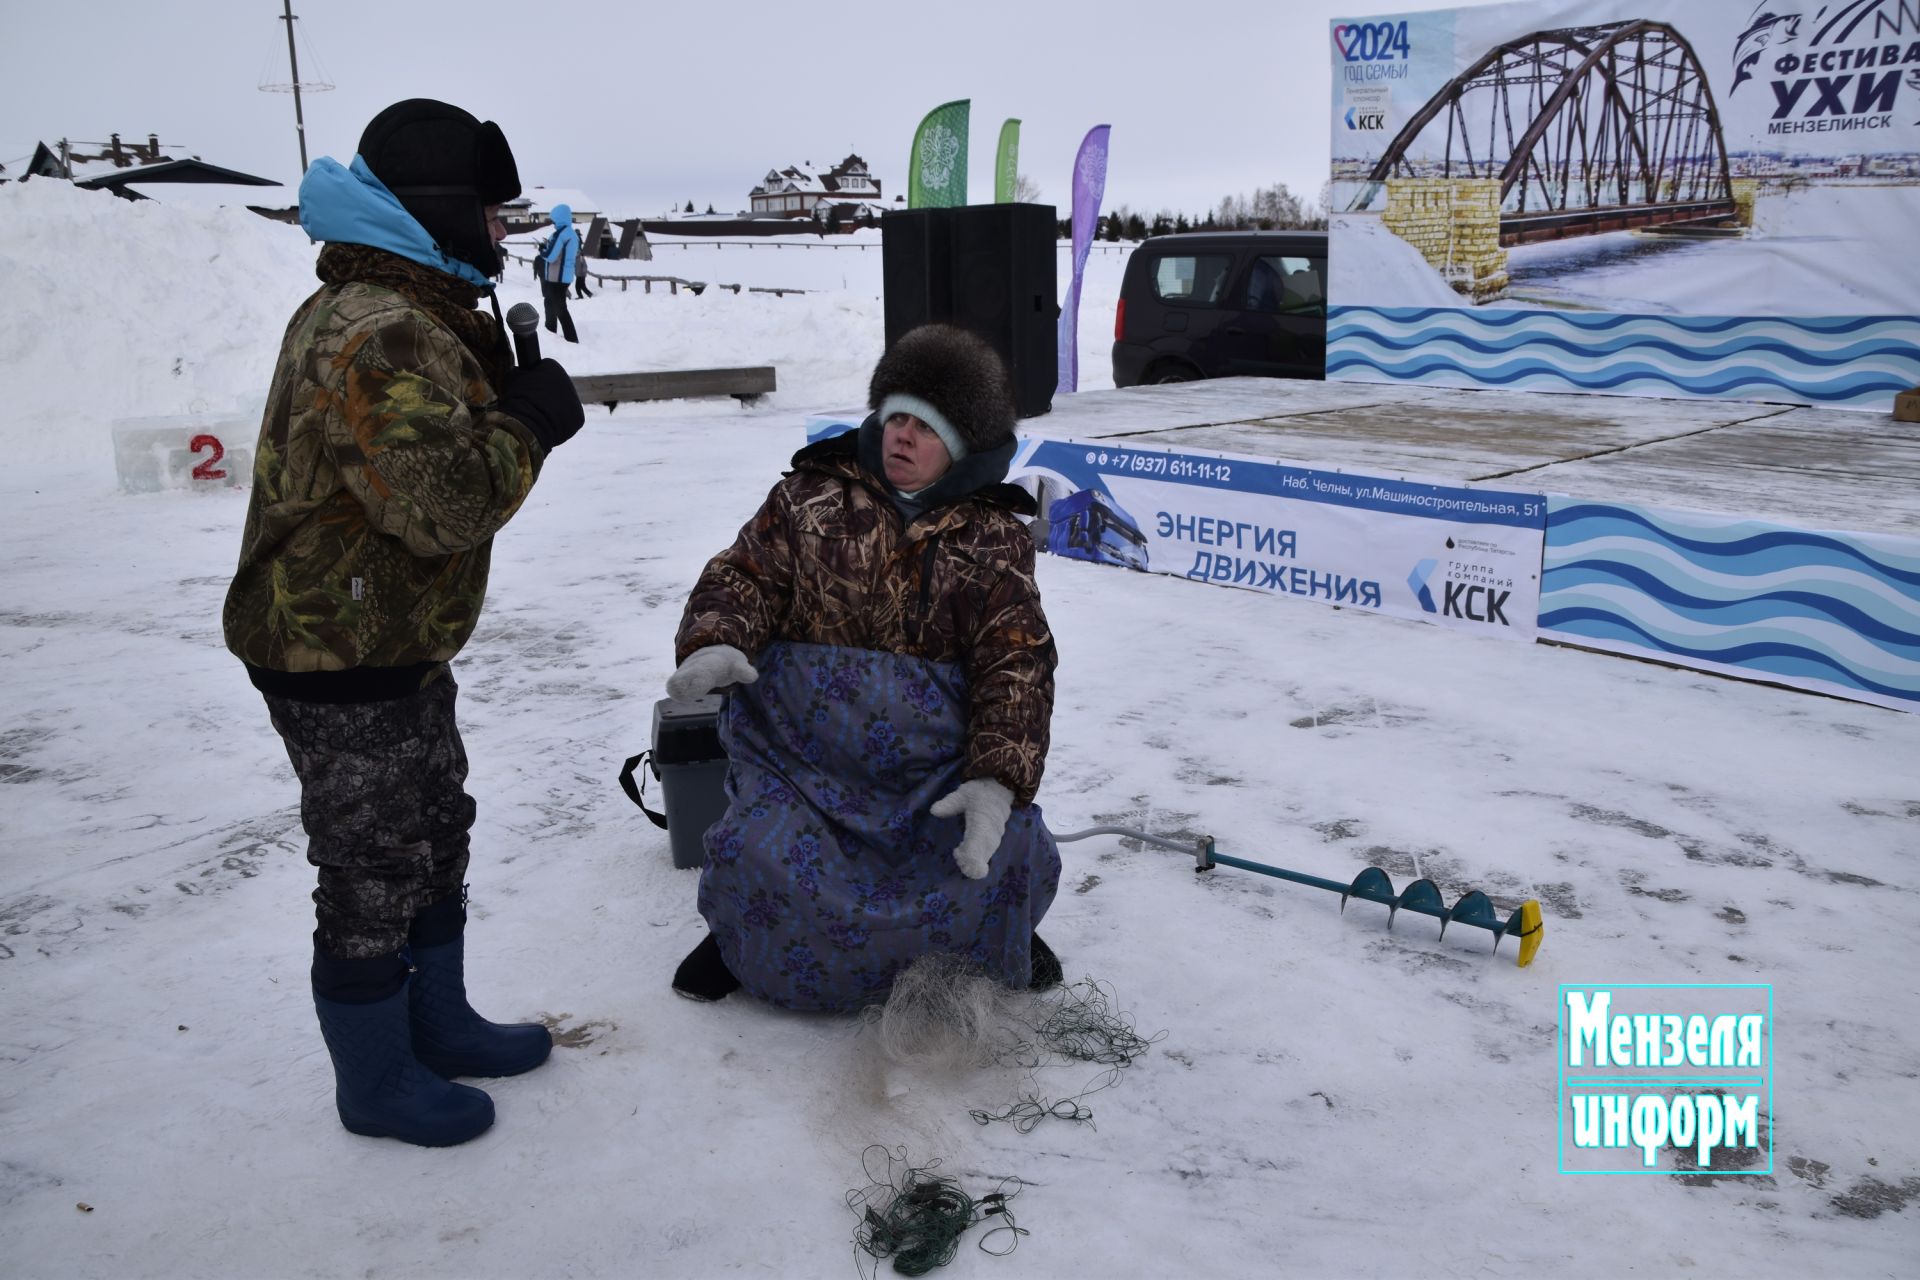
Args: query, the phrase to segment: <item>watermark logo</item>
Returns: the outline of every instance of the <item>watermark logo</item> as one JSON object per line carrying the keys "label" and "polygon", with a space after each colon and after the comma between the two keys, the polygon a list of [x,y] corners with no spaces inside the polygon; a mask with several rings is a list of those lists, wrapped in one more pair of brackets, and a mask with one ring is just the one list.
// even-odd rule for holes
{"label": "watermark logo", "polygon": [[1606,1173],[1756,1175],[1772,1173],[1772,992],[1768,984],[1625,984],[1608,986],[1562,985],[1559,989],[1560,1171],[1569,1174]]}

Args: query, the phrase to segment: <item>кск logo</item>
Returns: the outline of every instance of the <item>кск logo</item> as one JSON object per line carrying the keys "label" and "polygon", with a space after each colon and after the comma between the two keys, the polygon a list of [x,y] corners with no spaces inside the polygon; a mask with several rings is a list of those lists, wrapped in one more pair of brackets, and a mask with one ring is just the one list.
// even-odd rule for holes
{"label": "\u043a\u0441\u043a logo", "polygon": [[1374,131],[1385,130],[1385,112],[1377,110],[1363,110],[1356,108],[1348,108],[1344,116],[1347,128],[1351,130]]}
{"label": "\u043a\u0441\u043a logo", "polygon": [[[1512,625],[1503,610],[1511,594],[1511,582],[1489,578],[1478,566],[1466,566],[1457,561],[1449,561],[1449,574],[1443,578],[1441,601],[1436,605],[1430,583],[1441,562],[1433,559],[1423,559],[1417,563],[1407,579],[1409,587],[1423,611],[1443,616],[1506,626]],[[1455,571],[1469,571],[1471,575],[1464,579],[1455,576]]]}

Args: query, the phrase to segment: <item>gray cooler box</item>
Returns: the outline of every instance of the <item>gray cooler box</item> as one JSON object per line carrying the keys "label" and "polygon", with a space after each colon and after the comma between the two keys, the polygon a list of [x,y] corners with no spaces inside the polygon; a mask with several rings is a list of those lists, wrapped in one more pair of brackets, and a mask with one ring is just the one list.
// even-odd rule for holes
{"label": "gray cooler box", "polygon": [[[718,693],[693,699],[662,699],[655,703],[650,750],[627,761],[619,780],[624,790],[656,824],[667,829],[675,868],[697,868],[704,865],[703,833],[726,811],[724,784],[728,762],[720,744],[717,728],[722,699]],[[633,781],[634,769],[647,760],[664,796],[664,815],[648,808]]]}

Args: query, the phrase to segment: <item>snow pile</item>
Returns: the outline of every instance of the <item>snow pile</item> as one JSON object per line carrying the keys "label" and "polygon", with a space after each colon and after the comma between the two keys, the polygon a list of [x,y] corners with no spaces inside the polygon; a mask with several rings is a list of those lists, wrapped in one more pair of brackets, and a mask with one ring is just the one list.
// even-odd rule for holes
{"label": "snow pile", "polygon": [[11,457],[37,460],[72,453],[98,457],[110,468],[108,424],[119,417],[230,411],[263,399],[285,323],[300,299],[315,287],[312,250],[302,230],[240,209],[210,209],[128,200],[50,180],[0,185],[0,274],[10,281],[9,306],[0,311],[0,365],[12,371],[11,390],[0,413],[0,440]]}
{"label": "snow pile", "polygon": [[[71,454],[110,469],[109,431],[115,419],[186,414],[258,414],[288,317],[315,286],[315,249],[301,229],[236,208],[206,208],[194,202],[130,201],[52,181],[0,185],[0,271],[19,284],[0,322],[0,365],[20,372],[0,418],[0,440],[14,458],[42,461]],[[879,232],[866,231],[826,240],[812,234],[720,243],[659,236],[652,261],[587,261],[594,276],[671,277],[707,284],[701,293],[602,279],[588,283],[595,296],[570,304],[582,341],[573,347],[542,331],[543,351],[579,374],[758,365],[774,365],[779,390],[766,403],[791,410],[797,425],[808,411],[864,404],[868,376],[885,343]],[[1110,322],[1126,254],[1096,250],[1089,262],[1080,329],[1081,389],[1110,386]],[[541,300],[529,266],[515,262],[499,290],[500,307]],[[708,417],[739,413],[730,400],[638,407],[643,418],[666,412]],[[1063,244],[1057,258],[1060,294],[1070,280],[1071,254]],[[511,248],[530,257],[530,238],[520,237]],[[804,290],[775,295],[753,289]]]}

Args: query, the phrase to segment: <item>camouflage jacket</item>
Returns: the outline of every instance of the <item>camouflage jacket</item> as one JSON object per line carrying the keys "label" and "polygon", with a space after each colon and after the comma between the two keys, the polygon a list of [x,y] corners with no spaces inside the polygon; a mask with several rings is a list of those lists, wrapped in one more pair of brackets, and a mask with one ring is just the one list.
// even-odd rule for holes
{"label": "camouflage jacket", "polygon": [[300,306],[286,331],[258,442],[239,566],[225,602],[223,625],[227,647],[253,667],[296,673],[399,667],[451,658],[475,627],[485,595],[492,537],[519,508],[536,478],[543,452],[529,428],[497,409],[495,387],[508,368],[497,321],[472,307],[478,292],[455,278],[372,248],[335,244],[322,251],[318,274],[328,283]]}
{"label": "camouflage jacket", "polygon": [[1056,651],[1035,578],[1035,546],[1020,514],[1032,501],[1014,486],[995,485],[906,521],[887,495],[884,484],[859,464],[850,434],[803,450],[733,544],[708,562],[689,598],[676,640],[677,661],[704,646],[729,643],[750,656],[775,639],[902,653],[963,666],[969,693],[966,777],[995,777],[1013,791],[1017,805],[1031,803],[1041,780],[1049,743]]}

